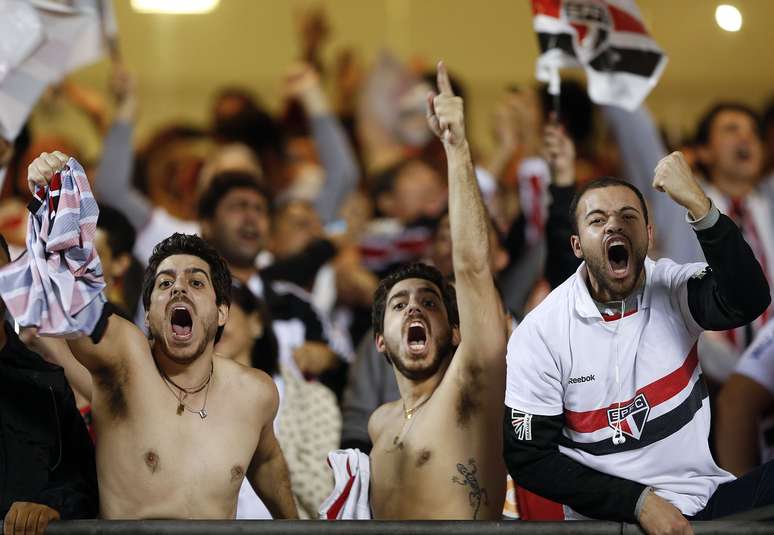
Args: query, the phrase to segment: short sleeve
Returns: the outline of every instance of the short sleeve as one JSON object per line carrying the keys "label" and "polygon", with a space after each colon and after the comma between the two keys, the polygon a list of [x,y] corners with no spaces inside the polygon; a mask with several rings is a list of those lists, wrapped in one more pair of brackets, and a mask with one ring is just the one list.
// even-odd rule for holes
{"label": "short sleeve", "polygon": [[507,347],[507,374],[505,402],[508,407],[543,416],[555,416],[563,413],[563,391],[561,371],[557,361],[539,328],[539,320],[531,314],[513,331]]}
{"label": "short sleeve", "polygon": [[735,371],[739,374],[747,377],[753,380],[762,386],[774,395],[774,320],[770,320],[760,332],[751,346],[743,354],[738,363]]}

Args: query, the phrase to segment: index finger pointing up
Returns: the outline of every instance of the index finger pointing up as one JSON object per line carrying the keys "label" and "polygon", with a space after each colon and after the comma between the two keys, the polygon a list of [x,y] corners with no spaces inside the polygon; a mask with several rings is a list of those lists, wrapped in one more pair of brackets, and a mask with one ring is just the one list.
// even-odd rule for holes
{"label": "index finger pointing up", "polygon": [[437,83],[438,89],[440,94],[446,96],[454,96],[454,94],[445,65],[443,61],[439,61],[437,68]]}

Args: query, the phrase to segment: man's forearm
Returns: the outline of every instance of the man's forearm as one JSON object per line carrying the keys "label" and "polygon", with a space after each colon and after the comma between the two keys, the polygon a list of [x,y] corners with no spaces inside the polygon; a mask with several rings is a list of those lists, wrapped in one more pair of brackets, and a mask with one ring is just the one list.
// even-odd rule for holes
{"label": "man's forearm", "polygon": [[297,519],[298,515],[292,494],[288,467],[279,447],[277,447],[274,455],[269,459],[263,462],[258,469],[254,479],[250,481],[274,519]]}
{"label": "man's forearm", "polygon": [[738,228],[727,216],[720,214],[715,224],[708,228],[696,232],[700,244],[711,270],[707,275],[690,279],[688,283],[688,301],[691,314],[700,326],[708,330],[723,330],[742,326],[752,321],[762,313],[770,303],[770,290],[762,269]]}
{"label": "man's forearm", "polygon": [[446,151],[449,177],[449,213],[451,236],[453,247],[453,263],[456,274],[463,271],[479,273],[487,269],[489,260],[488,217],[476,179],[469,147],[466,140],[458,145],[447,147]]}
{"label": "man's forearm", "polygon": [[152,207],[147,198],[133,188],[131,182],[134,166],[134,155],[132,141],[134,130],[133,123],[126,121],[116,121],[111,127],[103,143],[103,151],[94,182],[94,194],[100,202],[104,202],[123,212],[130,221],[135,229],[140,229],[146,225],[151,215]]}
{"label": "man's forearm", "polygon": [[323,223],[327,224],[336,219],[341,206],[348,196],[356,188],[358,177],[358,168],[354,153],[345,132],[334,115],[320,115],[312,117],[311,122],[312,132],[325,173],[325,183],[319,195],[315,200],[315,207]]}
{"label": "man's forearm", "polygon": [[543,497],[567,505],[579,513],[595,519],[631,522],[637,522],[637,505],[647,486],[600,472],[584,465],[559,452],[556,442],[563,426],[563,417],[531,416],[531,440],[520,440],[514,431],[511,420],[511,409],[506,406],[504,425],[504,457],[508,471],[518,485]]}

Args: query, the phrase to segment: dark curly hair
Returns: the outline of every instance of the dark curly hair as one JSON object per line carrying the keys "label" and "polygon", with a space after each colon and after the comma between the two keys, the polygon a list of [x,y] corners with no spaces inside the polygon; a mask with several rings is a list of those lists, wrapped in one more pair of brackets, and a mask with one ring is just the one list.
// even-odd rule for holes
{"label": "dark curly hair", "polygon": [[[207,242],[199,236],[175,233],[159,243],[155,246],[144,274],[142,289],[142,297],[145,310],[149,309],[151,295],[159,265],[168,257],[176,255],[189,255],[199,257],[209,265],[211,279],[215,293],[217,305],[225,304],[230,307],[231,297],[231,287],[232,281],[230,272],[225,261],[217,251]],[[220,326],[216,332],[215,343],[219,341],[224,327]]]}
{"label": "dark curly hair", "polygon": [[215,175],[206,190],[201,195],[198,206],[198,215],[201,220],[212,220],[220,202],[232,189],[250,189],[256,192],[265,199],[270,210],[272,206],[272,196],[270,190],[257,178],[252,174],[240,171],[223,171]]}
{"label": "dark curly hair", "polygon": [[384,316],[388,294],[394,285],[403,280],[413,278],[422,279],[434,283],[440,290],[451,326],[459,326],[459,318],[455,289],[443,276],[439,270],[429,265],[421,263],[411,263],[400,265],[381,280],[374,294],[374,300],[372,310],[372,324],[374,335],[383,334],[384,322]]}

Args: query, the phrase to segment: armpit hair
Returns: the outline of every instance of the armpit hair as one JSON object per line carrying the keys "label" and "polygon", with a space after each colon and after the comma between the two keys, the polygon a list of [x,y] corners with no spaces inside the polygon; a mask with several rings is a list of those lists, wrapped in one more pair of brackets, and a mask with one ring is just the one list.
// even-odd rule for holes
{"label": "armpit hair", "polygon": [[457,424],[461,427],[466,427],[471,421],[474,415],[480,411],[482,404],[481,400],[483,384],[482,379],[482,375],[483,371],[480,365],[471,365],[468,369],[464,379],[461,384],[459,395],[456,405]]}
{"label": "armpit hair", "polygon": [[105,392],[105,396],[107,403],[107,408],[111,416],[117,419],[126,417],[127,413],[127,404],[125,394],[125,390],[129,379],[129,375],[126,363],[122,362],[114,367],[107,367],[95,372],[93,376],[98,387]]}

